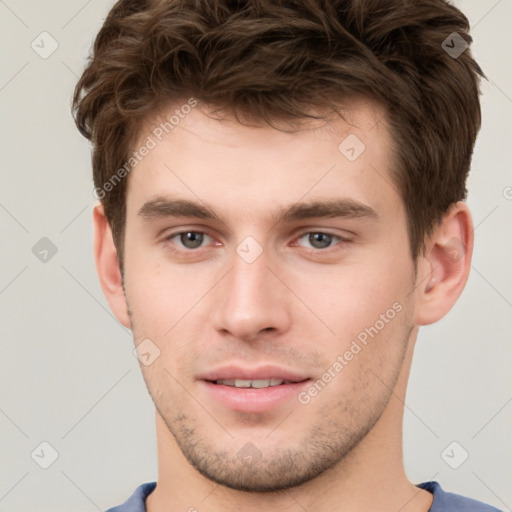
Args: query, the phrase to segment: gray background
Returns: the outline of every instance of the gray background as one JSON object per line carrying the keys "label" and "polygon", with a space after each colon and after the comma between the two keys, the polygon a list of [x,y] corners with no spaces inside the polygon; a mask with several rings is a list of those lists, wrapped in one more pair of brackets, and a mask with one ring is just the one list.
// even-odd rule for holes
{"label": "gray background", "polygon": [[[81,72],[92,41],[112,3],[104,0],[44,1],[0,0],[0,32],[2,39],[2,65],[0,71],[1,151],[0,225],[3,244],[0,272],[1,349],[0,360],[0,426],[1,436],[0,511],[100,511],[125,500],[137,485],[157,478],[153,407],[134,356],[131,334],[112,317],[98,283],[93,261],[91,212],[93,204],[89,146],[75,128],[69,111],[71,92]],[[490,80],[483,84],[483,127],[477,142],[469,185],[469,202],[477,228],[473,270],[461,299],[445,319],[421,331],[413,366],[405,413],[404,442],[406,467],[411,481],[439,480],[446,489],[471,496],[508,511],[512,505],[512,385],[510,376],[512,317],[511,234],[512,200],[511,147],[512,83],[510,56],[512,49],[512,0],[461,0],[455,3],[469,16],[474,37],[473,52]],[[42,263],[31,250],[42,237],[48,237],[59,251]],[[44,30],[60,45],[46,60],[30,47],[34,39],[42,52],[51,49],[50,38],[40,42]],[[45,440],[59,455],[47,470],[38,465],[51,462],[51,449],[38,447]],[[470,457],[455,470],[447,464],[459,465],[466,450]]]}

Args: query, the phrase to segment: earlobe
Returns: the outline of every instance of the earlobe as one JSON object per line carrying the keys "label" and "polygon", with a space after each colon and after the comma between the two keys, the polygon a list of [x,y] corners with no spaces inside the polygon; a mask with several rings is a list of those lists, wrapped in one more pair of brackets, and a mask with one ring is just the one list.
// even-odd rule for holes
{"label": "earlobe", "polygon": [[427,249],[424,256],[419,257],[418,266],[421,270],[418,274],[416,292],[417,296],[416,321],[417,325],[426,325],[436,322],[446,315],[456,302],[463,290],[468,278],[470,270],[474,236],[471,215],[466,204],[458,201],[449,211],[435,229],[427,245]]}
{"label": "earlobe", "polygon": [[97,271],[101,287],[112,311],[120,323],[126,327],[131,329],[131,323],[128,310],[117,253],[113,239],[112,233],[102,205],[98,203],[93,210],[94,238],[94,253]]}

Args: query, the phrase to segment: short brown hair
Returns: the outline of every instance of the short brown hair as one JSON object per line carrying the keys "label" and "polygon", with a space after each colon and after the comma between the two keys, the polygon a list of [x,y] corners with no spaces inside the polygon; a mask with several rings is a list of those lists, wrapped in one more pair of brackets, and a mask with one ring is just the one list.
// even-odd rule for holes
{"label": "short brown hair", "polygon": [[[443,0],[121,0],[114,5],[96,38],[88,64],[75,89],[73,107],[77,127],[93,144],[92,164],[95,187],[102,187],[129,158],[144,119],[164,106],[190,97],[234,115],[237,120],[252,118],[274,125],[274,121],[323,117],[310,114],[312,107],[338,112],[340,99],[356,94],[374,99],[384,106],[394,145],[393,152],[397,166],[394,179],[406,208],[411,253],[414,260],[424,248],[425,239],[452,204],[466,197],[466,184],[474,143],[481,123],[479,80],[485,76],[467,48],[458,57],[445,51],[444,41],[449,40],[448,47],[472,42],[467,18],[457,8]],[[126,203],[126,180],[121,180],[101,198],[113,234],[122,270]]]}

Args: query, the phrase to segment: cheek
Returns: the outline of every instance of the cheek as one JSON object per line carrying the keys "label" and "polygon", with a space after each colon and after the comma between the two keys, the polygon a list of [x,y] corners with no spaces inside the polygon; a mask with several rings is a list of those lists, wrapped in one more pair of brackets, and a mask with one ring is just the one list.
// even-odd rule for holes
{"label": "cheek", "polygon": [[213,276],[207,279],[190,266],[180,267],[161,260],[152,259],[142,252],[135,249],[127,260],[125,268],[125,290],[131,313],[135,314],[136,324],[139,331],[158,337],[164,337],[181,319],[186,317],[188,313],[201,299],[212,285],[208,283]]}
{"label": "cheek", "polygon": [[[395,308],[388,314],[387,323],[383,320],[363,323],[353,329],[355,336],[345,336],[345,331],[339,334],[336,347],[325,347],[326,352],[330,351],[329,365],[316,382],[325,390],[318,393],[317,407],[324,407],[341,412],[348,422],[352,422],[354,428],[368,421],[369,415],[376,414],[383,409],[391,394],[401,370],[410,332],[410,312],[405,309]],[[352,317],[351,321],[357,322]]]}
{"label": "cheek", "polygon": [[384,315],[384,320],[394,319],[397,308],[402,310],[412,287],[413,265],[405,258],[401,261],[383,254],[371,261],[344,267],[340,266],[328,272],[322,269],[305,274],[290,275],[288,279],[294,283],[294,291],[323,322],[330,328],[332,336],[342,340],[352,339],[362,330],[375,324]]}
{"label": "cheek", "polygon": [[308,297],[308,304],[333,332],[325,331],[326,335],[319,336],[318,324],[302,325],[311,339],[317,339],[318,349],[325,354],[326,370],[330,370],[330,375],[325,375],[326,380],[333,379],[325,398],[330,395],[333,402],[340,401],[340,407],[345,406],[350,397],[356,397],[364,402],[374,403],[376,397],[387,395],[389,390],[382,382],[391,384],[400,368],[407,341],[412,318],[410,300],[407,296],[411,288],[412,268],[406,259],[400,262],[382,257],[372,264],[345,269],[337,275],[325,276],[315,281],[315,287]]}

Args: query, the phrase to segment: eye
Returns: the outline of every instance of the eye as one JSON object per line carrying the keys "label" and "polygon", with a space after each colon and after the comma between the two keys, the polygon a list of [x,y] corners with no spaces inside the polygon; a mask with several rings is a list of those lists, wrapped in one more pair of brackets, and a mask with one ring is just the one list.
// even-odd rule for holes
{"label": "eye", "polygon": [[[301,235],[298,240],[300,240],[307,237],[307,241],[311,244],[313,249],[323,249],[331,247],[331,243],[333,239],[337,239],[341,242],[348,241],[340,236],[324,232],[308,232]],[[311,248],[310,246],[306,248]]]}
{"label": "eye", "polygon": [[[203,232],[188,230],[173,233],[166,237],[165,241],[177,246],[176,250],[178,251],[183,250],[190,252],[203,246],[203,242],[212,237]],[[304,232],[299,236],[298,241],[306,239],[310,246],[299,243],[297,244],[308,249],[321,250],[328,249],[334,245],[332,241],[337,241],[337,245],[341,242],[350,242],[346,238],[326,232],[316,231]]]}
{"label": "eye", "polygon": [[209,236],[204,233],[195,231],[182,231],[177,233],[172,234],[165,238],[166,241],[174,243],[173,240],[178,237],[179,242],[186,249],[195,249],[199,248],[205,239],[205,237],[210,238]]}

